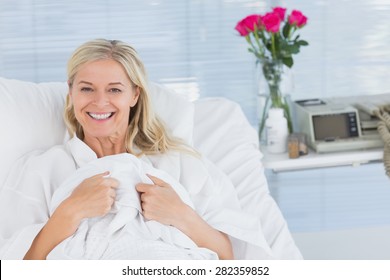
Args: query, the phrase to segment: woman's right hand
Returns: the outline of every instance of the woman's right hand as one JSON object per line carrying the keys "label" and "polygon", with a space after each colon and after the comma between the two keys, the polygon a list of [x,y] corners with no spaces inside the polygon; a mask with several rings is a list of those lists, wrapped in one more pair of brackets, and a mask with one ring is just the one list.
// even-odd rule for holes
{"label": "woman's right hand", "polygon": [[116,189],[120,183],[116,179],[107,177],[109,173],[105,172],[86,179],[75,188],[71,195],[60,204],[54,212],[46,224],[35,238],[30,248],[26,254],[24,259],[46,259],[47,256],[56,246],[75,232],[84,218],[88,218],[102,216],[109,212],[116,197]]}
{"label": "woman's right hand", "polygon": [[118,180],[107,176],[110,172],[105,172],[86,179],[77,186],[72,193],[63,203],[74,216],[81,221],[82,219],[106,215],[110,210],[115,200],[116,194],[116,190],[119,184]]}

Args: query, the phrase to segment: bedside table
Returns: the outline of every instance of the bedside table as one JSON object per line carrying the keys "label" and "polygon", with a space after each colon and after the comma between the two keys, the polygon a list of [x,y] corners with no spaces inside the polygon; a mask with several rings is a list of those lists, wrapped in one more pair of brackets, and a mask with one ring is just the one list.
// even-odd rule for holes
{"label": "bedside table", "polygon": [[379,148],[363,150],[328,153],[322,153],[320,154],[310,149],[308,154],[295,159],[290,159],[287,152],[282,154],[272,154],[267,151],[266,146],[260,148],[264,156],[262,160],[265,169],[269,169],[274,172],[293,171],[317,168],[332,167],[349,165],[356,166],[372,162],[378,162],[382,161],[383,155],[383,148]]}

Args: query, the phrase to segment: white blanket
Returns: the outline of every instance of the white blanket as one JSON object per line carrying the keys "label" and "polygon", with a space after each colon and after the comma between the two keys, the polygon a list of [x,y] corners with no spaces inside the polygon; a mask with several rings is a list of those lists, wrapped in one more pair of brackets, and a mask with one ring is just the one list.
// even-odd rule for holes
{"label": "white blanket", "polygon": [[105,216],[83,220],[75,234],[67,239],[50,254],[50,258],[67,259],[216,259],[217,255],[208,249],[200,248],[188,237],[175,227],[164,225],[158,222],[144,219],[140,203],[140,197],[135,188],[136,184],[143,183],[154,184],[145,174],[152,175],[161,179],[171,185],[184,203],[194,208],[190,196],[184,187],[167,173],[158,169],[130,154],[121,154],[105,157],[92,161],[80,168],[57,189],[53,196],[51,206],[51,214],[62,201],[70,195],[74,188],[80,184],[83,180],[99,173],[110,171],[110,176],[118,180],[119,184],[115,203],[110,213]]}
{"label": "white blanket", "polygon": [[[79,182],[75,181],[68,190],[60,186],[77,172],[74,159],[82,169],[96,160],[96,155],[81,141],[70,141],[67,146],[55,147],[46,152],[24,158],[14,168],[0,194],[0,207],[2,215],[0,215],[0,259],[22,259],[30,246],[32,241],[49,217],[50,213],[62,199],[68,195]],[[262,226],[257,211],[244,211],[237,196],[237,191],[227,176],[210,161],[183,153],[169,153],[164,155],[146,156],[139,159],[167,173],[184,187],[197,213],[212,227],[227,234],[232,242],[235,258],[272,259],[274,255],[262,232]],[[120,211],[121,206],[119,203],[115,206],[118,213],[111,213],[112,217],[104,223],[97,223],[92,219],[88,221],[97,226],[93,232],[97,235],[102,228],[102,236],[86,235],[89,223],[83,223],[76,235],[69,238],[60,244],[49,254],[48,259],[76,259],[101,257],[108,259],[120,258],[133,259],[164,259],[207,258],[210,251],[206,250],[206,258],[203,249],[185,248],[180,245],[183,241],[170,231],[160,231],[161,238],[153,240],[139,239],[129,225],[121,228]],[[177,184],[161,174],[150,172],[171,184],[185,200],[185,192],[181,192]],[[92,175],[110,170],[111,176],[116,177],[111,165],[110,168],[97,169]],[[87,243],[95,240],[105,240],[106,244]],[[122,235],[131,234],[138,238],[118,238]],[[138,220],[131,223],[139,226],[144,221]],[[134,209],[129,206],[126,211],[134,213]],[[173,238],[171,243],[163,241],[162,238],[168,239]],[[94,250],[88,255],[85,247]],[[154,256],[149,253],[155,249]],[[13,213],[12,218],[6,213]],[[142,229],[150,230],[146,226]]]}

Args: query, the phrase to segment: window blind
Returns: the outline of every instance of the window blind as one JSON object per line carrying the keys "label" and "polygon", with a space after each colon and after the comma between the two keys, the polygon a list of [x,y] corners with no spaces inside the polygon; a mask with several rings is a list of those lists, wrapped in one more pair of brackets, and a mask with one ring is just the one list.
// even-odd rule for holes
{"label": "window blind", "polygon": [[194,99],[207,96],[225,96],[240,103],[251,122],[256,123],[256,103],[253,67],[255,62],[248,52],[245,40],[239,37],[234,28],[236,23],[243,17],[265,7],[265,1],[213,1],[147,0],[143,1],[97,0],[82,1],[22,0],[14,1],[0,0],[0,76],[37,82],[50,81],[62,81],[66,79],[66,63],[73,50],[83,42],[96,38],[118,39],[129,43],[136,48],[144,62],[151,80],[165,84]]}
{"label": "window blind", "polygon": [[[138,1],[104,0],[65,1],[41,0],[0,0],[0,76],[37,82],[66,80],[66,63],[73,50],[83,42],[96,38],[120,39],[136,47],[145,64],[151,80],[165,84],[194,99],[211,96],[223,96],[238,102],[253,126],[257,123],[256,76],[254,56],[247,51],[247,43],[234,29],[237,22],[249,14],[265,12],[278,5],[287,7],[289,13],[293,9],[301,10],[309,18],[308,25],[300,31],[301,37],[310,43],[296,57],[293,69],[294,83],[292,99],[373,94],[390,92],[387,84],[390,61],[390,30],[387,23],[390,6],[389,0],[312,0],[292,1],[262,0],[151,0]],[[340,188],[335,188],[331,179],[337,172],[330,170],[320,175],[323,180],[319,183],[313,179],[312,184],[298,187],[307,176],[307,172],[269,176],[271,186],[278,186],[274,194],[293,230],[325,229],[347,224],[335,218],[337,214],[347,220],[353,212],[351,208],[339,207],[338,212],[330,211],[330,203],[316,204],[330,196],[348,201],[353,198],[353,205],[367,205],[366,197],[370,197],[370,212],[375,219],[368,219],[366,215],[360,219],[355,215],[356,224],[365,225],[367,221],[388,222],[384,209],[389,213],[384,201],[387,186],[383,178],[371,176],[370,184],[376,184],[380,190],[371,191],[366,180],[347,181],[342,183]],[[359,191],[352,196],[342,190],[353,188],[357,183]],[[319,224],[320,218],[327,216],[327,222]],[[301,197],[307,197],[306,203],[302,203]],[[316,195],[315,199],[308,197],[310,193]],[[370,169],[361,166],[370,173]],[[330,212],[336,214],[326,216]]]}

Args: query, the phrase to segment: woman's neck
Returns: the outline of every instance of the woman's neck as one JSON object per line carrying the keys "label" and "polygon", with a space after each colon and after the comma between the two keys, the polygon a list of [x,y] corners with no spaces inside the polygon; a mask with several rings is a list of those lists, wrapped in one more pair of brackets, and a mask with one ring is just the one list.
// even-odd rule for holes
{"label": "woman's neck", "polygon": [[91,137],[85,136],[83,140],[96,154],[98,158],[100,158],[106,156],[118,154],[127,152],[126,151],[125,142],[125,137],[102,137],[104,138]]}

